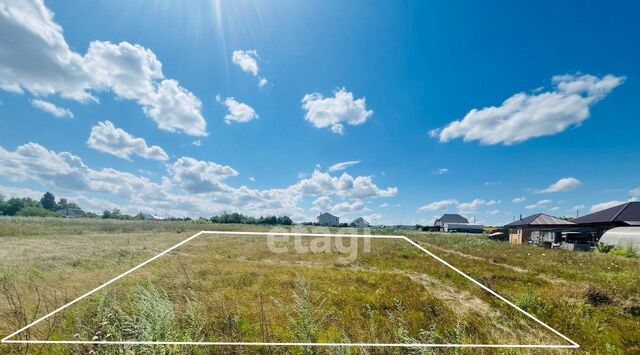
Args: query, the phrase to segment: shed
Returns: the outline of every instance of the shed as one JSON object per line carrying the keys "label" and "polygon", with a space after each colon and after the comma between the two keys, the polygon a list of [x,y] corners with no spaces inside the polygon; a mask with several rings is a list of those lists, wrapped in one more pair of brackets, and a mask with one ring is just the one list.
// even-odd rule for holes
{"label": "shed", "polygon": [[561,232],[576,226],[575,223],[542,213],[537,213],[505,225],[509,232],[509,241],[513,244],[522,244],[531,242],[543,245],[550,246],[559,240]]}
{"label": "shed", "polygon": [[626,247],[630,246],[636,248],[640,248],[640,227],[617,227],[608,230],[604,233],[600,239],[600,242],[606,244],[610,245],[614,245],[618,247]]}

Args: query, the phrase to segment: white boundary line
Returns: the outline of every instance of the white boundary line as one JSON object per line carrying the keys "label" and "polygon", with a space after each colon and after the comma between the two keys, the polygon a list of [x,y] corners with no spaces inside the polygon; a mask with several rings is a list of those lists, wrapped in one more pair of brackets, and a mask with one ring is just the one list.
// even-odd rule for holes
{"label": "white boundary line", "polygon": [[[99,286],[60,307],[12,333],[0,340],[0,343],[41,344],[91,344],[134,345],[207,345],[230,346],[303,346],[326,347],[400,347],[405,348],[409,347],[448,348],[580,348],[579,344],[569,338],[481,283],[466,274],[405,236],[381,235],[333,234],[266,232],[207,231],[201,231],[169,248]],[[296,236],[366,238],[377,239],[403,239],[483,289],[560,337],[570,343],[570,345],[518,344],[422,344],[350,343],[284,343],[244,342],[162,342],[140,341],[95,341],[9,340],[14,336],[100,290],[203,234],[213,234],[227,236],[242,235],[265,236]]]}

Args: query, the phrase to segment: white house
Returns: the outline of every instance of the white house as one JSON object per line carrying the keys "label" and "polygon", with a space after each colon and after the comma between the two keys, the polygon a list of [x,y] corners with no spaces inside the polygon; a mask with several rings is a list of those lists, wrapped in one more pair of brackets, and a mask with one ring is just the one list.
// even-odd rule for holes
{"label": "white house", "polygon": [[317,216],[317,223],[321,225],[334,226],[338,226],[339,224],[339,217],[333,215],[329,213],[325,212]]}
{"label": "white house", "polygon": [[351,226],[357,228],[369,228],[370,226],[368,222],[362,217],[359,217],[352,221]]}

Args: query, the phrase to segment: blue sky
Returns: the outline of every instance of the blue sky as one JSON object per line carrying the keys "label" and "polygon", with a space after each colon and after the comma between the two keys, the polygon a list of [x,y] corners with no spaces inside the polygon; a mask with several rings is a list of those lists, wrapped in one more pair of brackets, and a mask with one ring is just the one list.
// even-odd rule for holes
{"label": "blue sky", "polygon": [[253,214],[289,214],[297,220],[310,220],[321,211],[329,210],[348,220],[361,215],[375,223],[429,223],[439,214],[458,211],[487,224],[510,222],[514,216],[543,212],[559,216],[581,214],[640,196],[639,132],[640,50],[635,16],[638,4],[615,5],[585,2],[478,2],[252,1],[99,1],[9,1],[0,6],[0,191],[4,196],[35,195],[47,190],[77,201],[82,207],[95,211],[117,206],[129,212],[141,211],[175,215],[207,216],[230,210]]}

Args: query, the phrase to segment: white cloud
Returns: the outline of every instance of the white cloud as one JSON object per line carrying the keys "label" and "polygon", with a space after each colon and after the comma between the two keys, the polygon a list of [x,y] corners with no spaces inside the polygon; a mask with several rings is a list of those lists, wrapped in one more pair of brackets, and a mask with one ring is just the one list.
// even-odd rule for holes
{"label": "white cloud", "polygon": [[124,42],[117,44],[101,41],[92,41],[85,56],[72,51],[64,39],[62,28],[53,19],[53,14],[45,6],[42,0],[7,1],[0,12],[0,26],[3,30],[3,35],[0,39],[0,79],[0,89],[24,94],[25,90],[36,96],[58,95],[64,98],[84,102],[99,102],[94,93],[112,91],[117,98],[137,101],[143,108],[144,113],[155,121],[160,129],[173,132],[180,131],[190,135],[206,136],[206,123],[201,114],[201,103],[192,93],[182,87],[174,80],[165,79],[162,70],[162,66],[152,51],[141,46]]}
{"label": "white cloud", "polygon": [[143,158],[164,161],[170,159],[165,151],[159,146],[148,146],[146,142],[143,138],[138,138],[133,136],[122,129],[115,127],[112,122],[108,121],[98,122],[97,125],[93,126],[87,142],[88,146],[94,149],[117,156],[124,159],[131,160],[130,156],[134,154]]}
{"label": "white cloud", "polygon": [[572,177],[566,177],[568,178],[563,178],[552,184],[545,189],[538,191],[538,193],[548,193],[566,191],[574,189],[580,186],[581,182],[577,179]]}
{"label": "white cloud", "polygon": [[463,119],[454,121],[443,128],[430,131],[430,136],[438,138],[440,142],[447,142],[454,139],[463,138],[465,142],[477,140],[486,145],[502,144],[509,145],[525,141],[532,138],[556,134],[563,131],[572,126],[578,126],[590,116],[590,107],[605,97],[615,88],[624,82],[625,77],[620,77],[609,74],[602,77],[576,74],[577,75],[557,75],[552,78],[554,87],[552,91],[530,94],[521,92],[510,97],[499,106],[495,106],[471,110]]}
{"label": "white cloud", "polygon": [[354,125],[360,125],[364,123],[373,115],[373,110],[366,110],[366,103],[364,98],[354,100],[353,94],[342,88],[335,92],[334,97],[325,98],[319,93],[306,94],[302,100],[302,108],[306,111],[305,116],[305,120],[309,121],[317,128],[329,128],[335,133],[342,134],[344,131],[344,124]]}
{"label": "white cloud", "polygon": [[[55,194],[70,197],[83,195],[83,201],[94,201],[96,206],[103,201],[112,201],[107,206],[118,205],[122,209],[134,213],[140,210],[153,210],[176,216],[193,216],[218,214],[224,212],[241,212],[255,217],[266,214],[287,215],[298,221],[310,220],[299,204],[305,195],[326,196],[336,196],[349,204],[337,204],[339,210],[359,210],[367,198],[388,197],[397,195],[397,188],[391,187],[385,189],[377,187],[370,176],[353,177],[345,173],[338,177],[316,171],[310,178],[301,180],[284,188],[274,188],[262,190],[252,189],[245,186],[235,187],[225,184],[227,177],[239,175],[235,169],[212,162],[202,161],[184,156],[168,167],[169,176],[161,176],[157,182],[146,177],[110,168],[94,169],[84,164],[82,159],[68,152],[55,153],[36,143],[28,143],[8,152],[0,145],[0,176],[9,181],[26,181],[38,183]],[[368,211],[367,207],[362,207],[362,211]]]}
{"label": "white cloud", "polygon": [[365,204],[361,201],[356,201],[352,202],[342,202],[335,205],[330,209],[334,213],[342,213],[357,212],[365,210]]}
{"label": "white cloud", "polygon": [[590,208],[591,213],[599,211],[619,205],[629,202],[635,201],[637,200],[633,197],[626,201],[621,201],[615,200],[599,203],[592,205],[591,210]]}
{"label": "white cloud", "polygon": [[475,212],[476,209],[482,205],[483,205],[487,202],[484,199],[475,199],[469,202],[460,203],[457,207],[460,212]]}
{"label": "white cloud", "polygon": [[485,205],[490,206],[500,204],[501,204],[502,201],[500,200],[491,200],[485,203],[487,204]]}
{"label": "white cloud", "polygon": [[419,212],[428,211],[432,211],[445,210],[449,207],[453,206],[458,205],[458,201],[453,199],[447,199],[445,200],[435,201],[425,205],[421,206],[417,211]]}
{"label": "white cloud", "polygon": [[215,191],[223,191],[227,188],[220,182],[230,176],[237,176],[239,173],[234,169],[229,166],[224,166],[213,162],[201,161],[188,157],[181,157],[175,163],[171,165],[169,169],[173,176],[174,183],[191,193],[201,193]]}
{"label": "white cloud", "polygon": [[529,205],[525,206],[525,209],[531,209],[540,208],[552,203],[552,200],[546,199],[542,200],[540,200],[534,204]]}
{"label": "white cloud", "polygon": [[191,143],[194,146],[200,147],[202,144],[201,140],[196,140]]}
{"label": "white cloud", "polygon": [[[260,58],[256,50],[235,50],[232,54],[232,62],[240,67],[244,72],[252,74],[254,77],[258,77],[259,71],[258,61]],[[259,77],[258,86],[263,88],[269,81],[264,77]]]}
{"label": "white cloud", "polygon": [[329,168],[329,172],[334,172],[344,170],[349,168],[361,162],[358,160],[354,161],[349,161],[338,163],[333,165]]}
{"label": "white cloud", "polygon": [[255,177],[248,177],[248,180],[252,182],[255,182],[256,178],[255,180]]}
{"label": "white cloud", "polygon": [[630,196],[639,197],[640,197],[640,187],[633,189],[629,191]]}
{"label": "white cloud", "polygon": [[447,173],[449,171],[448,168],[439,168],[433,171],[433,173],[437,175],[441,175]]}
{"label": "white cloud", "polygon": [[253,108],[246,104],[238,102],[232,97],[228,97],[223,100],[217,95],[216,100],[226,106],[228,111],[227,115],[223,118],[228,125],[232,122],[245,123],[259,117]]}
{"label": "white cloud", "polygon": [[557,211],[561,208],[559,206],[555,206],[551,208],[550,207],[549,211]]}
{"label": "white cloud", "polygon": [[302,180],[290,187],[304,194],[310,195],[335,194],[346,198],[363,199],[373,197],[391,197],[396,195],[399,190],[395,187],[391,187],[382,189],[375,185],[371,176],[360,176],[354,177],[344,172],[340,177],[332,176],[329,174],[315,170],[311,177]]}
{"label": "white cloud", "polygon": [[389,206],[389,204],[385,202],[385,203],[380,204],[378,207],[381,208],[385,208]]}
{"label": "white cloud", "polygon": [[257,76],[259,72],[259,69],[257,61],[259,57],[256,50],[234,50],[232,54],[232,62],[237,65],[245,72],[252,74],[253,76]]}
{"label": "white cloud", "polygon": [[512,200],[512,204],[513,202],[514,204],[524,202],[526,199],[526,197],[517,197]]}
{"label": "white cloud", "polygon": [[59,107],[54,104],[50,102],[38,99],[32,99],[31,102],[33,106],[42,110],[58,118],[68,117],[73,119],[74,115],[69,109]]}
{"label": "white cloud", "polygon": [[321,196],[319,197],[313,201],[313,205],[315,206],[317,210],[322,211],[330,211],[332,207],[332,202],[330,197],[326,196]]}
{"label": "white cloud", "polygon": [[494,210],[486,212],[486,214],[491,215],[495,215],[500,213],[502,211],[498,210]]}

